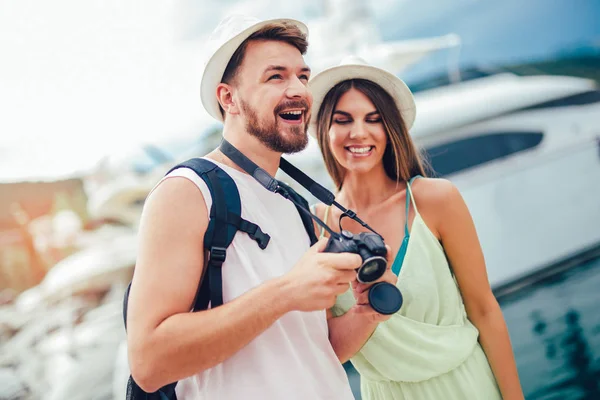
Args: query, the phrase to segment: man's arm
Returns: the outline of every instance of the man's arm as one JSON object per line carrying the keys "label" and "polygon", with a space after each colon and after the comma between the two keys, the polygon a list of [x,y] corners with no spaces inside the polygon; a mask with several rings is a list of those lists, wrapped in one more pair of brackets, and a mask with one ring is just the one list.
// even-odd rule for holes
{"label": "man's arm", "polygon": [[190,312],[204,266],[203,237],[208,224],[208,213],[202,194],[193,183],[184,178],[169,178],[159,185],[147,200],[141,220],[139,234],[140,239],[138,257],[130,294],[127,331],[130,366],[135,382],[147,392],[152,392],[169,383],[191,376],[220,363],[233,355],[290,310],[310,311],[328,308],[334,303],[336,294],[342,293],[360,262],[360,257],[353,254],[318,253],[324,249],[326,241],[321,241],[311,248],[288,274],[266,282],[234,300],[214,309],[194,313]]}
{"label": "man's arm", "polygon": [[145,391],[152,392],[164,385],[191,375],[222,362],[243,347],[289,310],[288,304],[280,299],[286,299],[284,282],[275,280],[262,285],[233,301],[209,311],[190,312],[204,266],[203,238],[208,224],[208,213],[202,194],[193,183],[183,178],[169,178],[159,185],[147,200],[141,220],[139,235],[139,250],[129,302],[128,323],[128,343],[130,364],[134,379]]}

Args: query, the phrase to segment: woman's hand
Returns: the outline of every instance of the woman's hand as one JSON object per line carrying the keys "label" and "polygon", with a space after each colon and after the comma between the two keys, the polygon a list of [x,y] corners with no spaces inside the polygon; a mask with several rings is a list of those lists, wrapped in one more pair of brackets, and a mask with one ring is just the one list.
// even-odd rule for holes
{"label": "woman's hand", "polygon": [[388,262],[385,273],[376,281],[369,283],[359,283],[356,278],[351,283],[351,284],[356,303],[351,309],[357,316],[362,317],[371,322],[382,322],[388,320],[392,315],[388,315],[380,314],[371,307],[368,300],[368,293],[370,289],[375,283],[386,282],[395,286],[397,282],[397,277],[391,270],[391,252],[389,246],[386,245],[387,251],[386,257]]}

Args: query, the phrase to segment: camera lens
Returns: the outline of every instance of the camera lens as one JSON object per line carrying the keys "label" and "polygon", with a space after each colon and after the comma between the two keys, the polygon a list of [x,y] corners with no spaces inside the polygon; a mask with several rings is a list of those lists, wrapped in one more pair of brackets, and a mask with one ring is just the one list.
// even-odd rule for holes
{"label": "camera lens", "polygon": [[385,258],[380,256],[374,256],[376,257],[371,257],[365,260],[362,265],[358,270],[357,275],[357,280],[362,283],[369,283],[374,281],[380,278],[385,272],[387,266],[387,262]]}

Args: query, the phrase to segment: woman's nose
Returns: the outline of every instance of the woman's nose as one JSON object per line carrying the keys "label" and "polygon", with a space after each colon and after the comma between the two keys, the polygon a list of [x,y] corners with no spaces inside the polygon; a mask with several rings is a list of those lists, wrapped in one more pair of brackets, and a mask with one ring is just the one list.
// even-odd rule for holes
{"label": "woman's nose", "polygon": [[364,123],[360,122],[356,122],[358,123],[353,124],[352,128],[350,132],[350,138],[353,139],[360,139],[366,137],[368,133]]}

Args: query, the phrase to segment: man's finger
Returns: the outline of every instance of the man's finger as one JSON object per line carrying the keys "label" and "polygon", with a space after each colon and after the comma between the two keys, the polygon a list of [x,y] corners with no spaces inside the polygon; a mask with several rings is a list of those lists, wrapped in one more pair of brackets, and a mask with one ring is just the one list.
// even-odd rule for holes
{"label": "man's finger", "polygon": [[327,265],[339,270],[355,270],[361,265],[362,261],[361,257],[359,255],[351,253],[322,253],[321,260]]}
{"label": "man's finger", "polygon": [[385,257],[387,261],[387,268],[390,269],[393,262],[392,258],[391,260],[392,255],[390,246],[386,244],[385,246],[386,248],[386,257]]}
{"label": "man's finger", "polygon": [[324,237],[320,239],[309,249],[314,253],[320,253],[324,251],[326,247],[328,240],[329,239]]}

